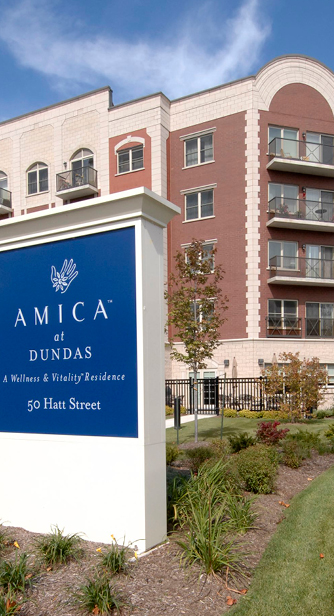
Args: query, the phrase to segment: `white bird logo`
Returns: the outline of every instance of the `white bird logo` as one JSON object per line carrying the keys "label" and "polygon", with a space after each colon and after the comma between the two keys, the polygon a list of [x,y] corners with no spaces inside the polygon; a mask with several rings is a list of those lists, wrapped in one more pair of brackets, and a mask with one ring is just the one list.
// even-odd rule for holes
{"label": "white bird logo", "polygon": [[76,271],[76,265],[71,258],[69,262],[65,258],[62,268],[60,272],[57,272],[54,266],[51,267],[51,280],[52,284],[56,291],[60,290],[62,294],[67,291],[71,283],[76,277],[78,275],[78,271]]}

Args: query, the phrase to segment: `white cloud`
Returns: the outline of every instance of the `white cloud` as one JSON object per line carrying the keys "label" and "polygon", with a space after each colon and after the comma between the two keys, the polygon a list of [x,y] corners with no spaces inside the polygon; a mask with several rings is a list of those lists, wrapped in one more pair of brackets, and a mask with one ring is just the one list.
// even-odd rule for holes
{"label": "white cloud", "polygon": [[32,69],[49,77],[53,86],[74,95],[79,87],[97,87],[109,83],[115,92],[116,101],[137,97],[161,90],[169,97],[173,98],[208,88],[250,74],[257,62],[263,45],[269,35],[270,27],[261,17],[260,0],[244,0],[239,9],[223,24],[218,24],[218,16],[214,10],[214,2],[206,0],[198,11],[193,10],[182,26],[173,27],[173,31],[165,31],[163,37],[140,41],[128,40],[119,36],[94,36],[90,40],[78,24],[73,32],[63,19],[59,2],[44,3],[39,0],[22,0],[2,12],[0,37],[20,65]]}

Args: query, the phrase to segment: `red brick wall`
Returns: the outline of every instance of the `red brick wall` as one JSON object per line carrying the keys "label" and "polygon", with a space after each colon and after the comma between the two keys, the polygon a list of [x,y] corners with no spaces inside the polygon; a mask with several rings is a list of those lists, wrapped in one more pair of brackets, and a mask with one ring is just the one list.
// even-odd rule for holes
{"label": "red brick wall", "polygon": [[292,84],[282,88],[275,96],[272,101],[269,112],[260,112],[260,206],[261,210],[260,221],[260,231],[261,237],[260,244],[261,290],[260,311],[261,337],[266,337],[266,324],[265,320],[269,298],[298,300],[298,316],[302,317],[303,337],[304,333],[305,301],[334,302],[334,289],[305,286],[275,285],[268,285],[267,281],[270,276],[268,269],[268,239],[298,242],[298,254],[301,258],[306,256],[302,249],[302,244],[334,245],[334,234],[330,233],[309,231],[300,231],[291,229],[267,228],[266,223],[268,219],[268,183],[271,182],[295,185],[299,186],[299,198],[302,198],[301,187],[314,188],[334,191],[334,178],[286,172],[267,171],[266,166],[268,162],[268,126],[273,125],[293,128],[299,130],[299,139],[302,140],[302,133],[309,131],[334,135],[334,121],[332,112],[326,100],[315,90],[308,86],[300,84]]}
{"label": "red brick wall", "polygon": [[[130,133],[133,138],[137,136],[145,139],[144,154],[144,169],[119,175],[117,175],[117,156],[114,151],[115,146],[129,135],[128,133],[114,137],[109,139],[109,158],[110,180],[110,193],[113,193],[143,186],[152,189],[151,170],[151,137],[147,134],[146,129],[142,129]],[[121,149],[123,149],[135,147],[136,145],[140,145],[140,142],[130,142]]]}
{"label": "red brick wall", "polygon": [[[222,264],[225,271],[223,289],[229,298],[229,308],[225,315],[228,320],[222,327],[221,337],[225,339],[246,337],[246,316],[245,215],[245,113],[240,113],[228,117],[222,118],[173,132],[170,136],[170,178],[168,199],[181,207],[182,213],[174,218],[169,226],[169,267],[173,266],[173,255],[181,248],[181,244],[190,243],[193,238],[201,240],[217,239],[217,246],[216,262]],[[184,141],[179,140],[181,136],[215,127],[214,138],[214,162],[190,168],[184,170]],[[179,191],[212,184],[218,184],[214,191],[214,218],[205,219],[183,223],[185,219],[185,198]]]}

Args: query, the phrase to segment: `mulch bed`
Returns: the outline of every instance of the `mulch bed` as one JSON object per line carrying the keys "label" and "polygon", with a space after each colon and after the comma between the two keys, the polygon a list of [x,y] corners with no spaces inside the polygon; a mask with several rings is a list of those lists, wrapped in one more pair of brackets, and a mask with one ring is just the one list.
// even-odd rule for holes
{"label": "mulch bed", "polygon": [[[220,616],[230,609],[226,601],[228,595],[238,600],[240,595],[225,588],[225,579],[218,576],[207,577],[200,574],[198,569],[185,570],[180,567],[177,546],[171,541],[143,556],[131,566],[129,575],[120,575],[114,580],[126,597],[128,604],[121,613],[125,616],[201,616],[205,615]],[[259,496],[255,504],[259,516],[256,522],[256,528],[245,535],[247,549],[250,553],[247,559],[247,565],[250,571],[250,578],[248,584],[243,582],[239,589],[248,586],[251,580],[251,574],[261,557],[279,522],[283,519],[285,508],[278,501],[283,501],[288,504],[293,496],[308,486],[310,481],[334,464],[334,455],[319,456],[315,452],[312,459],[306,460],[299,469],[293,469],[283,466],[279,468],[275,494]],[[85,556],[78,562],[74,562],[51,571],[44,571],[35,579],[29,594],[29,600],[18,613],[23,616],[80,616],[81,612],[78,607],[71,602],[71,595],[94,571],[98,561],[96,549],[102,545],[84,541]],[[20,544],[20,551],[28,551],[33,562],[33,542],[35,535],[21,528],[10,527],[10,535]],[[9,548],[12,555],[13,548]]]}

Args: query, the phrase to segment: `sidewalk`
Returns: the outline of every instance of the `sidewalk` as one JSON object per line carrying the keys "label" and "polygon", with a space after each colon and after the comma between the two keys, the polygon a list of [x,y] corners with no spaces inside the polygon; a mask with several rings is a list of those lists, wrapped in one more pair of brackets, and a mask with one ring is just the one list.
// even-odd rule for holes
{"label": "sidewalk", "polygon": [[[194,416],[193,414],[191,415],[187,415],[181,416],[181,425],[189,422],[194,421]],[[166,419],[166,429],[174,426],[174,417],[169,417],[171,418]],[[198,414],[198,419],[200,419],[216,417],[218,416],[215,414]]]}

